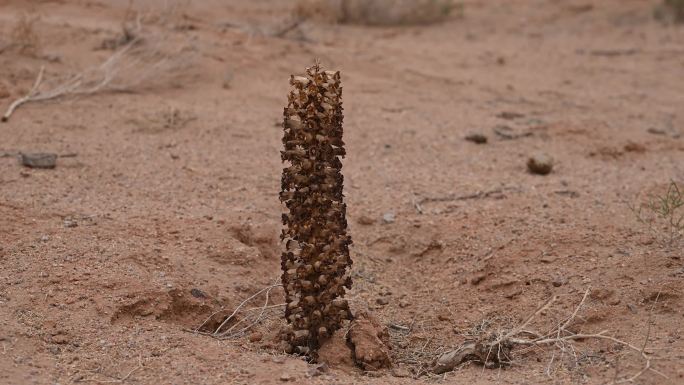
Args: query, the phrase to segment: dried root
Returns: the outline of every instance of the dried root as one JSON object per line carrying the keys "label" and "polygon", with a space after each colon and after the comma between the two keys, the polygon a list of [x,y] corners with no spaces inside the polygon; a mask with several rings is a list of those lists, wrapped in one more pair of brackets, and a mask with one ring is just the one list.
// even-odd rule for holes
{"label": "dried root", "polygon": [[632,382],[645,373],[650,371],[667,379],[665,375],[653,368],[652,364],[654,357],[646,348],[650,332],[650,319],[649,328],[643,347],[639,347],[606,334],[608,331],[585,334],[572,332],[569,327],[575,319],[589,294],[590,290],[588,288],[581,301],[572,314],[556,327],[547,333],[539,333],[526,329],[532,320],[549,308],[556,298],[552,298],[540,307],[521,324],[509,331],[496,334],[492,334],[474,341],[469,341],[458,348],[441,354],[433,363],[431,372],[437,374],[445,373],[453,370],[460,365],[469,362],[478,363],[488,368],[502,367],[512,363],[512,350],[517,347],[531,347],[554,346],[564,354],[574,354],[575,350],[574,342],[581,340],[606,340],[637,353],[643,362],[643,367],[635,374],[621,378],[616,378],[614,383],[621,383]]}
{"label": "dried root", "polygon": [[285,289],[287,305],[285,315],[289,327],[285,334],[286,352],[307,355],[314,361],[322,340],[329,337],[342,326],[342,321],[352,319],[348,303],[344,298],[345,288],[351,288],[351,280],[348,270],[352,262],[349,256],[350,237],[346,233],[346,206],[343,200],[343,180],[340,157],[345,155],[342,138],[342,111],[340,73],[332,71],[323,71],[317,63],[306,70],[306,76],[292,76],[290,82],[294,89],[289,93],[288,104],[284,111],[284,128],[282,160],[291,164],[283,169],[280,199],[289,211],[282,216],[284,227],[281,237],[286,249],[282,255],[282,282]]}

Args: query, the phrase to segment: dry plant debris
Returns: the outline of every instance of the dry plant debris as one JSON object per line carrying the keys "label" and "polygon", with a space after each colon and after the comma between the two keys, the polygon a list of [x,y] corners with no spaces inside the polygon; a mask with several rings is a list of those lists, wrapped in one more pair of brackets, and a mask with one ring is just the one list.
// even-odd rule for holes
{"label": "dry plant debris", "polygon": [[[280,314],[282,308],[286,304],[270,304],[272,291],[277,288],[283,286],[277,282],[258,291],[243,301],[227,316],[221,316],[228,311],[223,308],[213,313],[208,317],[196,328],[192,330],[185,330],[195,333],[205,335],[222,340],[239,338],[244,336],[259,324],[265,321],[275,314]],[[266,297],[262,306],[247,308],[246,305],[262,296]]]}
{"label": "dry plant debris", "polygon": [[[647,334],[641,347],[629,343],[608,334],[608,330],[595,333],[583,333],[575,332],[572,326],[590,293],[590,287],[585,292],[580,302],[569,316],[545,333],[541,333],[530,329],[530,325],[535,318],[545,313],[557,299],[555,295],[539,307],[520,324],[510,329],[483,335],[479,338],[467,341],[456,349],[440,354],[433,363],[431,372],[435,374],[445,373],[454,370],[463,363],[474,362],[482,365],[487,368],[497,368],[507,366],[513,363],[513,350],[517,347],[534,347],[553,346],[560,351],[561,355],[577,357],[576,352],[575,342],[585,340],[605,340],[613,343],[621,348],[637,353],[643,363],[641,369],[632,375],[620,376],[617,372],[613,384],[633,382],[647,372],[652,372],[666,379],[667,377],[652,366],[655,356],[647,347],[650,337],[650,330],[651,320],[649,315]],[[658,300],[656,296],[651,308],[651,315]],[[554,355],[551,360],[549,366],[553,365]]]}
{"label": "dry plant debris", "polygon": [[142,19],[142,14],[138,12],[133,11],[131,2],[128,9],[127,9],[123,20],[121,24],[121,33],[116,36],[103,41],[100,47],[102,49],[116,49],[131,42],[137,38],[142,29],[141,21]]}
{"label": "dry plant debris", "polygon": [[665,0],[654,9],[654,15],[657,19],[669,22],[684,23],[684,0]]}
{"label": "dry plant debris", "polygon": [[286,244],[281,263],[283,272],[281,280],[285,290],[287,304],[285,314],[288,324],[285,334],[286,352],[307,355],[314,361],[321,342],[342,326],[342,321],[352,319],[348,303],[344,298],[346,288],[351,288],[351,279],[348,271],[352,263],[348,247],[351,243],[351,237],[347,235],[346,206],[343,200],[343,182],[341,157],[345,155],[342,124],[343,118],[342,110],[340,73],[336,71],[324,71],[317,62],[306,70],[306,76],[291,76],[290,83],[293,87],[288,97],[288,104],[284,111],[282,161],[291,164],[283,169],[280,199],[288,210],[282,217],[284,227],[280,239]]}
{"label": "dry plant debris", "polygon": [[36,54],[40,47],[40,40],[35,30],[35,23],[41,18],[37,15],[33,14],[23,13],[19,18],[11,33],[11,41],[10,45],[16,48],[21,54]]}
{"label": "dry plant debris", "polygon": [[299,0],[296,5],[294,14],[304,19],[315,19],[327,22],[334,22],[354,24],[379,25],[400,25],[427,24],[441,21],[447,18],[458,6],[451,0]]}
{"label": "dry plant debris", "polygon": [[646,225],[654,232],[658,234],[664,233],[668,243],[672,245],[681,238],[684,231],[684,195],[678,185],[675,181],[671,181],[666,192],[661,195],[650,196],[646,202],[637,207],[630,207],[636,216],[638,221]]}
{"label": "dry plant debris", "polygon": [[129,34],[130,39],[121,45],[105,60],[98,66],[86,69],[50,87],[43,87],[45,68],[41,68],[32,87],[27,94],[11,103],[0,121],[7,122],[16,109],[25,104],[57,99],[70,96],[90,95],[106,91],[116,91],[121,92],[130,91],[139,87],[146,82],[161,79],[163,75],[183,66],[190,60],[191,49],[186,44],[173,42],[164,35],[155,36],[143,34],[142,28],[139,24],[137,29]]}

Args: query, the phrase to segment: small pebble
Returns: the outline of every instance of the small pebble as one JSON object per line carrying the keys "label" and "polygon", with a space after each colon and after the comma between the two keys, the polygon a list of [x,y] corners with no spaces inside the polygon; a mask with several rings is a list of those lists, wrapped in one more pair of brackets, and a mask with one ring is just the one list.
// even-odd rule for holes
{"label": "small pebble", "polygon": [[465,137],[465,140],[478,144],[484,144],[488,142],[488,138],[484,135],[483,134],[473,133],[475,134],[470,134]]}
{"label": "small pebble", "polygon": [[59,334],[52,336],[52,338],[51,339],[53,343],[58,344],[67,344],[69,341],[69,337],[64,334]]}
{"label": "small pebble", "polygon": [[486,275],[484,274],[479,274],[471,278],[471,284],[473,285],[477,285],[482,281],[485,279]]}
{"label": "small pebble", "polygon": [[499,118],[507,120],[511,120],[524,117],[525,115],[521,113],[509,111],[504,111],[496,115]]}
{"label": "small pebble", "polygon": [[195,288],[191,289],[191,295],[196,298],[207,298],[206,294],[199,289]]}
{"label": "small pebble", "polygon": [[53,53],[44,54],[42,58],[50,62],[54,63],[58,63],[62,62],[62,58],[61,55]]}
{"label": "small pebble", "polygon": [[385,224],[389,224],[394,222],[395,220],[395,214],[391,212],[389,212],[384,214],[382,219]]}
{"label": "small pebble", "polygon": [[307,370],[307,376],[310,377],[314,377],[319,376],[325,373],[329,370],[329,367],[327,363],[320,363],[322,364],[318,364],[311,367]]}
{"label": "small pebble", "polygon": [[287,382],[287,381],[291,381],[293,378],[292,376],[286,373],[282,373],[280,377],[280,381]]}
{"label": "small pebble", "polygon": [[391,370],[391,372],[392,376],[402,378],[407,378],[412,376],[410,371],[406,368],[402,367],[396,367]]}
{"label": "small pebble", "polygon": [[389,302],[390,301],[386,298],[382,297],[376,299],[376,303],[379,305],[383,305],[383,306],[388,304]]}
{"label": "small pebble", "polygon": [[534,174],[543,175],[547,175],[552,171],[553,165],[553,161],[551,157],[545,154],[536,154],[529,158],[527,162],[527,167],[530,172]]}
{"label": "small pebble", "polygon": [[666,135],[667,133],[664,129],[652,127],[647,129],[647,132],[656,135]]}
{"label": "small pebble", "polygon": [[371,225],[375,223],[375,220],[370,217],[365,215],[361,215],[357,220],[358,223],[362,225]]}
{"label": "small pebble", "polygon": [[24,166],[31,168],[54,169],[56,166],[57,155],[53,153],[32,153],[28,154],[22,153],[20,155],[20,163]]}
{"label": "small pebble", "polygon": [[626,144],[625,144],[624,149],[626,152],[630,152],[643,153],[647,151],[646,147],[642,144],[630,141]]}

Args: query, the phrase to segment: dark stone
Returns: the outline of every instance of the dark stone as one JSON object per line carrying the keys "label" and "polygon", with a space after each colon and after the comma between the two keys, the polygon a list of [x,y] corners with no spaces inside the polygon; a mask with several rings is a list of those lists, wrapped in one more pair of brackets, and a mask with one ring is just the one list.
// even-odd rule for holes
{"label": "dark stone", "polygon": [[545,175],[549,174],[552,170],[553,166],[553,161],[551,157],[545,154],[538,154],[532,156],[528,159],[527,166],[528,169],[531,173],[541,175]]}
{"label": "dark stone", "polygon": [[51,153],[36,153],[30,154],[20,153],[20,163],[24,166],[32,168],[52,169],[56,167],[57,154]]}
{"label": "dark stone", "polygon": [[496,115],[498,116],[496,117],[507,120],[511,120],[524,117],[525,115],[521,113],[514,112],[508,111],[504,111]]}
{"label": "dark stone", "polygon": [[477,133],[473,133],[475,134],[470,134],[465,137],[465,140],[470,141],[477,144],[484,144],[488,142],[488,138],[485,135]]}

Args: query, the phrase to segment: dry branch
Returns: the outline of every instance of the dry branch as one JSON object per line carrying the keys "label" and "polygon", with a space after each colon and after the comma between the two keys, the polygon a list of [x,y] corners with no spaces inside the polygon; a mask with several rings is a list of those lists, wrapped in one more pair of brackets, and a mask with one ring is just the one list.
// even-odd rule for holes
{"label": "dry branch", "polygon": [[462,195],[451,194],[446,196],[434,197],[426,197],[418,200],[414,199],[413,202],[414,206],[421,214],[423,210],[422,205],[427,203],[438,202],[444,202],[466,200],[485,198],[488,198],[492,196],[497,196],[503,194],[507,191],[516,192],[521,190],[515,187],[502,187],[484,191],[480,190],[474,193]]}

